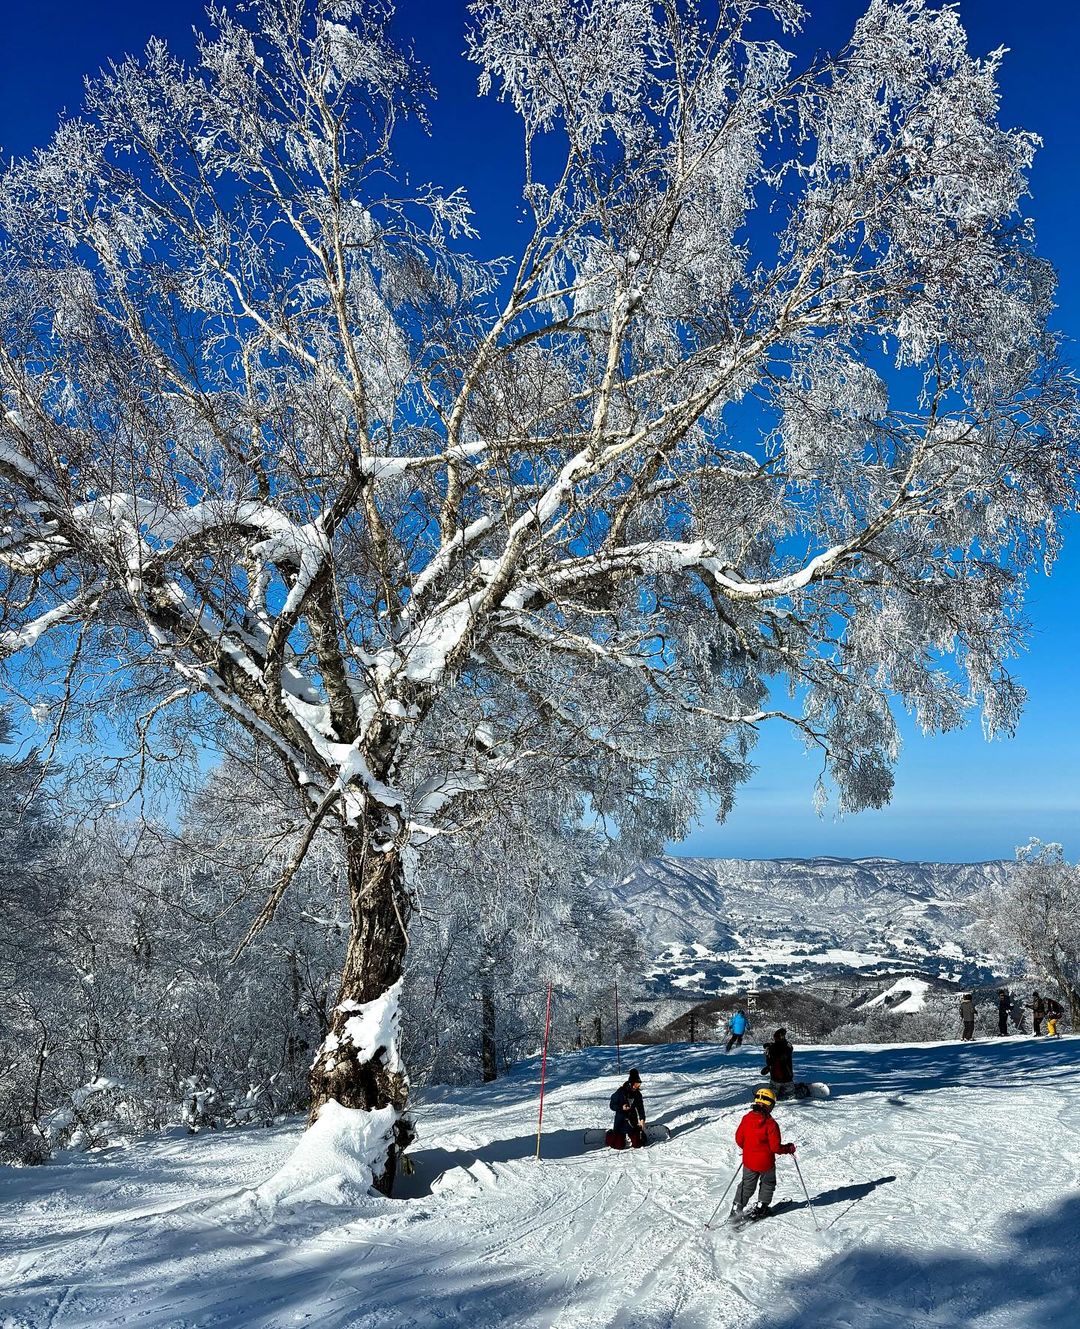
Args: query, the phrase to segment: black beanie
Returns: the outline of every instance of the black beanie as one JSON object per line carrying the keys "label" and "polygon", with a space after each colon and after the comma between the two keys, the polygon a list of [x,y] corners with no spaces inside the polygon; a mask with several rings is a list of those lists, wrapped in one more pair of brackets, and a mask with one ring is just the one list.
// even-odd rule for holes
{"label": "black beanie", "polygon": [[641,1083],[641,1076],[636,1068],[632,1068],[628,1073],[627,1082],[628,1084]]}

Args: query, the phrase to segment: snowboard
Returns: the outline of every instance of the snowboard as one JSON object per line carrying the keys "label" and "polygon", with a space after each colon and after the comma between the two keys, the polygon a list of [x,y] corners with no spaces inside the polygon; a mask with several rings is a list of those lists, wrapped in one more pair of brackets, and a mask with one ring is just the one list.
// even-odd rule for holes
{"label": "snowboard", "polygon": [[[644,1147],[648,1147],[654,1144],[666,1142],[671,1139],[671,1133],[668,1127],[657,1124],[649,1124],[646,1128],[646,1143]],[[586,1148],[605,1147],[606,1129],[586,1129],[583,1134],[583,1141]],[[633,1152],[632,1148],[622,1152]]]}
{"label": "snowboard", "polygon": [[818,1099],[825,1099],[831,1096],[830,1086],[822,1082],[796,1082],[792,1087],[793,1093],[778,1096],[778,1102],[785,1102],[809,1098]]}

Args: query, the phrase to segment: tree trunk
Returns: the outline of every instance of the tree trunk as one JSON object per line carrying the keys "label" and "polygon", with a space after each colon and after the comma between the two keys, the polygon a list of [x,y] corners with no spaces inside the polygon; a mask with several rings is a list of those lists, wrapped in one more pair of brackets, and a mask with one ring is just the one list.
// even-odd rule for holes
{"label": "tree trunk", "polygon": [[[408,1099],[408,1079],[403,1069],[394,1069],[387,1063],[395,1058],[396,1049],[377,1048],[365,1059],[344,1034],[346,1021],[356,1013],[355,1007],[381,998],[402,976],[407,945],[408,900],[400,857],[394,848],[372,848],[385,838],[373,833],[374,828],[360,826],[345,831],[351,927],[337,1001],[330,1016],[328,1038],[320,1050],[310,1073],[311,1101],[309,1120],[314,1122],[322,1105],[332,1099],[349,1109],[374,1110],[391,1106],[403,1115]],[[413,1138],[411,1123],[402,1115],[398,1118],[383,1172],[373,1178],[375,1187],[384,1194],[391,1194],[399,1156]]]}
{"label": "tree trunk", "polygon": [[484,1083],[492,1082],[497,1079],[496,1023],[494,987],[494,967],[489,955],[482,965],[480,976],[482,1073]]}
{"label": "tree trunk", "polygon": [[1080,993],[1066,975],[1065,971],[1053,956],[1048,967],[1052,974],[1058,988],[1065,997],[1068,1004],[1072,1029],[1075,1033],[1080,1023]]}

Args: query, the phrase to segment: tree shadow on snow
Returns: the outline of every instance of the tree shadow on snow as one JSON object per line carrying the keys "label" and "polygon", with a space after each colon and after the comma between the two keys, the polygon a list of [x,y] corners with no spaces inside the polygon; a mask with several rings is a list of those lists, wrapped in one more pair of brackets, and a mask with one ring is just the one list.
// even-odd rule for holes
{"label": "tree shadow on snow", "polygon": [[316,1321],[321,1329],[355,1329],[356,1325],[511,1324],[526,1316],[555,1321],[565,1310],[569,1295],[588,1299],[591,1279],[583,1276],[571,1289],[556,1270],[550,1276],[499,1248],[498,1258],[476,1261],[453,1224],[424,1232],[410,1222],[392,1227],[344,1222],[339,1211],[337,1227],[325,1234],[309,1233],[307,1241],[294,1241],[287,1227],[271,1224],[257,1234],[204,1223],[191,1214],[133,1230],[127,1225],[104,1263],[25,1276],[2,1300],[12,1325],[52,1324],[59,1310],[74,1323],[120,1325],[134,1319],[147,1326],[212,1325],[222,1329]]}
{"label": "tree shadow on snow", "polygon": [[671,1118],[659,1117],[655,1118],[655,1124],[666,1128],[670,1139],[692,1133],[706,1126],[714,1124],[716,1119],[714,1114],[704,1113],[687,1118],[686,1113],[681,1113]]}
{"label": "tree shadow on snow", "polygon": [[892,1107],[913,1108],[907,1100],[918,1093],[959,1086],[1010,1090],[1022,1084],[1050,1082],[1074,1073],[1078,1050],[1075,1038],[1052,1039],[1015,1037],[971,1042],[865,1046],[851,1049],[822,1045],[796,1049],[795,1062],[798,1079],[828,1082],[834,1097],[870,1092],[887,1094]]}
{"label": "tree shadow on snow", "polygon": [[[431,1195],[439,1183],[455,1170],[462,1172],[455,1184],[466,1187],[483,1183],[482,1169],[476,1173],[477,1166],[534,1159],[536,1149],[536,1134],[530,1134],[492,1141],[470,1148],[449,1149],[441,1147],[415,1148],[408,1153],[414,1171],[409,1175],[399,1175],[394,1188],[394,1200],[414,1200]],[[541,1143],[541,1160],[560,1161],[596,1153],[607,1148],[600,1138],[586,1142],[586,1129],[564,1128],[543,1131]],[[666,1139],[655,1139],[646,1147],[649,1152],[661,1150],[670,1140],[714,1123],[716,1116],[705,1113],[686,1119],[682,1112],[670,1124],[659,1117],[653,1120],[655,1125],[664,1126],[668,1133]],[[589,1128],[588,1134],[600,1136],[600,1128]]]}
{"label": "tree shadow on snow", "polygon": [[[473,1148],[449,1149],[438,1147],[411,1149],[408,1156],[414,1168],[411,1175],[399,1175],[394,1188],[394,1200],[411,1200],[430,1195],[436,1182],[455,1169],[468,1172],[479,1164],[490,1165],[534,1158],[536,1151],[536,1133],[495,1140]],[[586,1146],[583,1128],[563,1128],[543,1132],[541,1142],[541,1157],[545,1160],[556,1160],[579,1156],[603,1146]]]}
{"label": "tree shadow on snow", "polygon": [[918,1250],[908,1247],[862,1248],[837,1256],[817,1268],[811,1280],[803,1275],[777,1288],[767,1316],[759,1322],[759,1329],[838,1329],[856,1324],[861,1329],[895,1329],[898,1324],[932,1323],[938,1329],[966,1329],[979,1322],[1007,1323],[1011,1329],[1058,1329],[1075,1322],[1077,1293],[1076,1252],[1080,1245],[1080,1196],[1070,1196],[1052,1209],[1033,1216],[1019,1213],[1010,1222],[1007,1248],[997,1247],[985,1257],[960,1250]]}

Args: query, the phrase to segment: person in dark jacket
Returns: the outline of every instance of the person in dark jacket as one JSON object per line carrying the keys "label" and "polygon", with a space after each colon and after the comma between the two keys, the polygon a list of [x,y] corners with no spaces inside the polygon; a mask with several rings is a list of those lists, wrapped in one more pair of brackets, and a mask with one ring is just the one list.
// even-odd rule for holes
{"label": "person in dark jacket", "polygon": [[974,1037],[975,1011],[972,993],[964,994],[960,1003],[960,1014],[962,1022],[962,1037],[964,1041],[972,1041]]}
{"label": "person in dark jacket", "polygon": [[1042,1032],[1041,1025],[1046,1013],[1046,1009],[1044,1001],[1039,992],[1034,990],[1031,1006],[1033,1021],[1033,1032],[1036,1037],[1041,1036]]}
{"label": "person in dark jacket", "polygon": [[1048,997],[1045,1000],[1047,1031],[1048,1036],[1059,1037],[1058,1023],[1064,1014],[1064,1007],[1055,999]]}
{"label": "person in dark jacket", "polygon": [[777,1098],[784,1098],[794,1093],[793,1048],[786,1036],[786,1028],[776,1029],[772,1041],[763,1045],[765,1060],[762,1073],[770,1076],[770,1086]]}
{"label": "person in dark jacket", "polygon": [[744,1115],[736,1131],[735,1140],[743,1155],[743,1174],[731,1212],[735,1218],[741,1216],[757,1189],[759,1203],[748,1217],[756,1219],[768,1216],[776,1185],[775,1158],[779,1153],[794,1154],[796,1149],[793,1143],[782,1143],[779,1128],[771,1116],[777,1097],[770,1089],[762,1088],[756,1092],[751,1110]]}
{"label": "person in dark jacket", "polygon": [[737,1009],[730,1018],[727,1026],[729,1037],[725,1046],[725,1051],[729,1053],[733,1047],[741,1047],[744,1035],[748,1027],[748,1020],[744,1011]]}
{"label": "person in dark jacket", "polygon": [[609,1106],[615,1115],[613,1129],[608,1133],[607,1142],[613,1147],[621,1149],[627,1147],[627,1142],[634,1148],[641,1147],[645,1142],[646,1117],[641,1089],[641,1077],[636,1069],[631,1069],[625,1082],[611,1097]]}
{"label": "person in dark jacket", "polygon": [[1010,997],[1006,989],[999,989],[997,999],[999,1036],[1007,1036],[1009,1032],[1008,1027],[1008,1020],[1011,1002]]}

